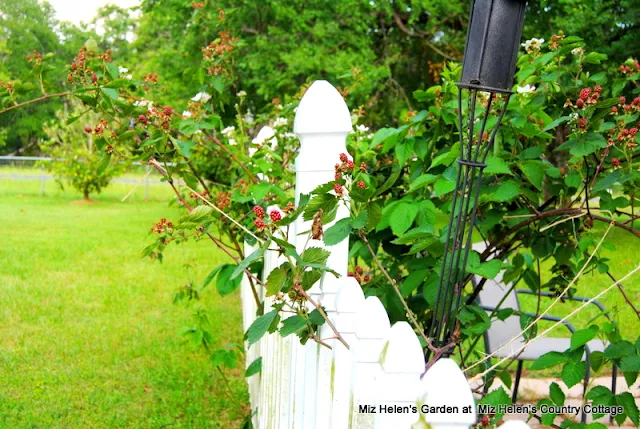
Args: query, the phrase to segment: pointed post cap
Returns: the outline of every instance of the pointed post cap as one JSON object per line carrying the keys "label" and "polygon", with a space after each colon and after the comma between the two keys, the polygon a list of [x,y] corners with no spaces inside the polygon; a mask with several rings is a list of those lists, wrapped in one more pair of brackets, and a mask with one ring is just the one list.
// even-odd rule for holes
{"label": "pointed post cap", "polygon": [[298,107],[294,121],[294,132],[298,134],[329,133],[348,133],[352,131],[351,115],[347,105],[337,89],[327,81],[323,80],[316,80],[308,89],[302,98]]}

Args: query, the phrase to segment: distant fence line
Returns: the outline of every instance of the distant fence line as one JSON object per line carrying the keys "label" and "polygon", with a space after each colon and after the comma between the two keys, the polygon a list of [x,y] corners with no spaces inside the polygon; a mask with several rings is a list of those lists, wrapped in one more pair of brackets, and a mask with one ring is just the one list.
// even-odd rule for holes
{"label": "distant fence line", "polygon": [[[163,184],[161,180],[149,177],[151,172],[150,165],[142,162],[134,162],[130,165],[141,166],[145,166],[146,173],[143,179],[121,177],[115,178],[111,181],[115,183],[132,184],[139,183],[142,179],[145,183],[145,199],[149,199],[149,186]],[[0,173],[0,179],[25,180],[39,180],[41,183],[40,194],[44,196],[45,190],[45,183],[54,179],[53,176],[44,172],[44,166],[42,165],[40,174],[6,173]],[[0,168],[3,166],[2,161],[8,161],[12,164],[19,164],[23,162],[49,162],[54,160],[54,158],[48,157],[26,156],[0,156]],[[165,165],[175,166],[175,163],[168,163]]]}

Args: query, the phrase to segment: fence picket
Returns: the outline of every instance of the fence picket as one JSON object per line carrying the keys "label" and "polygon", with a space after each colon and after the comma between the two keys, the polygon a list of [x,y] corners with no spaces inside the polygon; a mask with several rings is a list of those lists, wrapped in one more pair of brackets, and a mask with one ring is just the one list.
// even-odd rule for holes
{"label": "fence picket", "polygon": [[[422,348],[418,339],[410,325],[406,322],[396,322],[388,332],[379,358],[382,369],[382,374],[377,386],[377,396],[380,406],[395,407],[415,407],[419,390],[420,376],[426,367]],[[376,417],[376,429],[380,429],[392,427],[399,429],[408,429],[418,420],[419,414],[405,411],[399,413],[395,411],[389,413],[379,408]]]}

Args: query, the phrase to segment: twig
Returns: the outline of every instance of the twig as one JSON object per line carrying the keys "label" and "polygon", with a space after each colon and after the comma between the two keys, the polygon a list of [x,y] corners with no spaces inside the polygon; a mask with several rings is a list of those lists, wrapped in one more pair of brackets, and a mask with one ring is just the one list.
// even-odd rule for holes
{"label": "twig", "polygon": [[322,307],[310,297],[306,291],[301,286],[296,286],[297,291],[309,301],[321,315],[324,318],[328,325],[332,330],[336,338],[348,349],[350,349],[349,346],[341,335],[337,330],[334,325],[329,318]]}
{"label": "twig", "polygon": [[259,182],[259,181],[236,156],[218,139],[214,135],[204,134],[211,140],[228,154],[245,172],[254,184]]}
{"label": "twig", "polygon": [[26,105],[34,103],[45,100],[51,98],[68,96],[73,94],[73,91],[67,91],[63,92],[45,95],[27,101],[10,106],[0,110],[0,115],[8,111],[25,106]]}
{"label": "twig", "polygon": [[364,233],[360,231],[360,236],[368,249],[378,267],[387,279],[398,296],[401,302],[404,307],[408,317],[413,325],[415,330],[417,330],[425,341],[429,350],[435,354],[442,353],[434,346],[429,338],[425,335],[423,330],[414,316],[396,283],[391,277],[378,258],[368,239]]}
{"label": "twig", "polygon": [[615,282],[617,286],[624,298],[627,303],[633,310],[636,314],[639,319],[640,319],[640,311],[636,308],[632,302],[626,294],[623,288],[622,284],[615,279],[613,275],[609,272],[607,272],[607,275]]}

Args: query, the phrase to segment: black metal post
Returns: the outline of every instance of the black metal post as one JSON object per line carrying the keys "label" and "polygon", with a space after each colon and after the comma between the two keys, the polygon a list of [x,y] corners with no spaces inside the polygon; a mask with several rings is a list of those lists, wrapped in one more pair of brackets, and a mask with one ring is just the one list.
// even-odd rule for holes
{"label": "black metal post", "polygon": [[[460,305],[463,287],[467,276],[466,267],[471,249],[473,228],[475,223],[485,161],[490,152],[509,102],[524,18],[526,0],[474,0],[470,18],[461,79],[458,85],[458,123],[460,139],[460,154],[457,161],[458,170],[444,250],[438,293],[433,311],[429,335],[435,347],[442,347],[452,342],[457,342],[456,318]],[[497,115],[497,121],[489,132],[487,127],[491,114]],[[463,92],[469,93],[468,103],[463,104]],[[466,115],[467,121],[466,127],[463,120]],[[442,356],[451,354],[452,350]]]}

